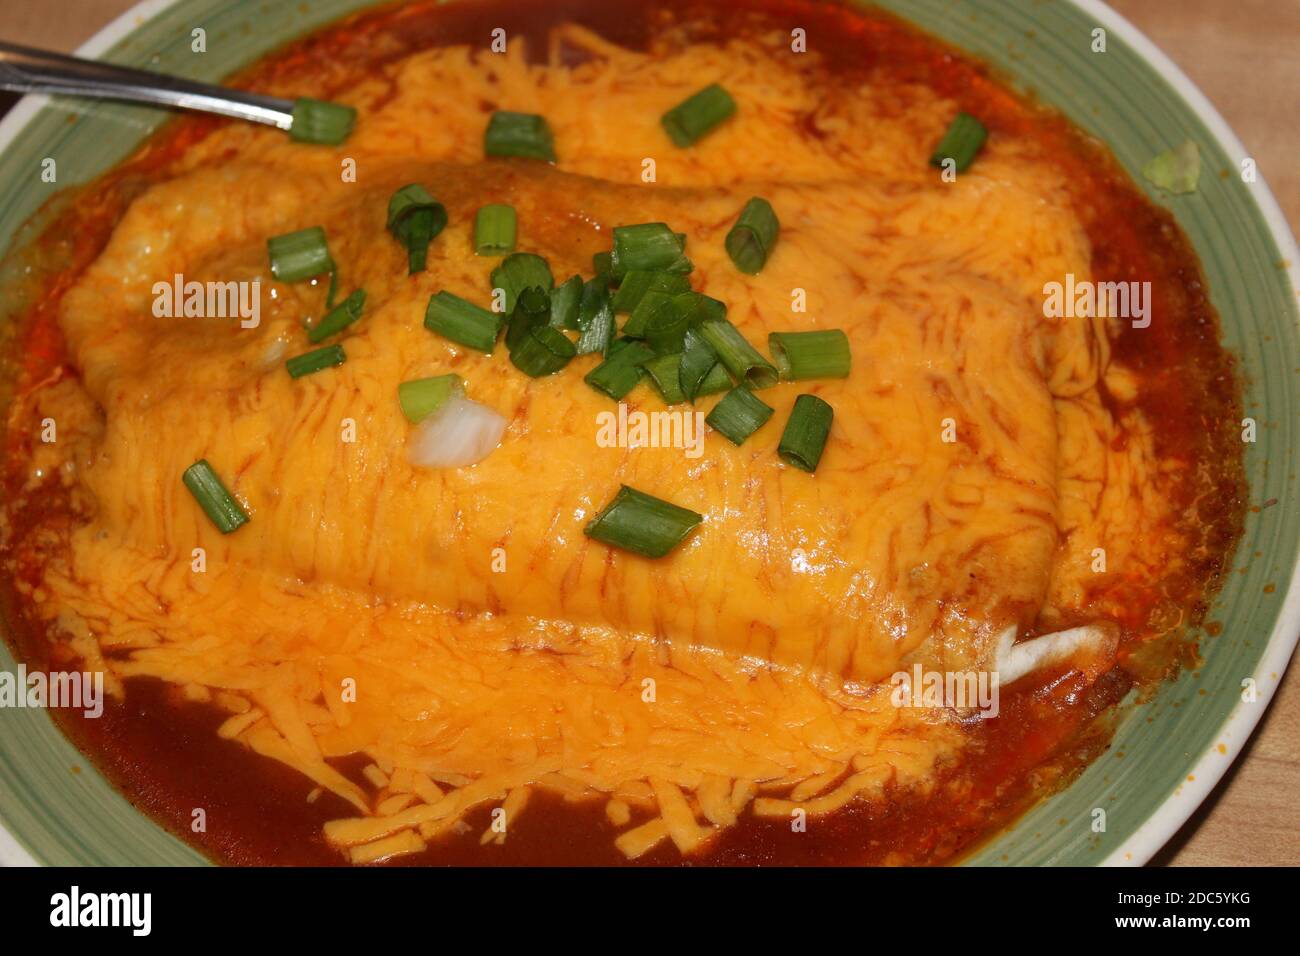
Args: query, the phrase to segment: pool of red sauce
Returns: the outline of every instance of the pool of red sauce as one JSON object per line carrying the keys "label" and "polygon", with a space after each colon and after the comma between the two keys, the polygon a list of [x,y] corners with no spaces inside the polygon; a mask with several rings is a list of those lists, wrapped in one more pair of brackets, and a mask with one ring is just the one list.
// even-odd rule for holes
{"label": "pool of red sauce", "polygon": [[[580,21],[615,42],[637,48],[666,21],[690,25],[692,39],[705,43],[751,30],[803,28],[831,74],[855,74],[874,83],[926,82],[984,120],[992,135],[1032,138],[1070,175],[1077,211],[1093,243],[1093,268],[1099,280],[1152,280],[1155,296],[1152,326],[1122,333],[1113,354],[1141,377],[1140,405],[1160,423],[1158,450],[1188,464],[1175,499],[1190,559],[1182,570],[1156,581],[1100,575],[1091,607],[1122,624],[1126,650],[1163,633],[1167,621],[1200,622],[1241,530],[1245,489],[1233,422],[1241,419],[1232,361],[1218,346],[1218,328],[1194,254],[1168,215],[1147,202],[1099,145],[1086,140],[1063,120],[1013,95],[985,68],[896,20],[803,1],[612,3],[605,0],[493,0],[442,6],[426,2],[372,11],[295,43],[234,79],[240,85],[329,95],[366,68],[432,45],[482,41],[495,26],[540,41],[553,24]],[[1115,708],[1137,679],[1122,665],[1089,686],[1076,672],[1051,675],[1003,693],[1001,717],[970,726],[971,745],[960,765],[943,768],[931,793],[852,807],[793,835],[787,821],[746,820],[721,834],[707,854],[685,861],[664,844],[639,863],[784,864],[940,863],[958,859],[1104,751]],[[222,716],[212,708],[179,700],[176,691],[155,680],[131,680],[125,703],[111,703],[99,721],[55,712],[67,734],[137,807],[217,861],[240,864],[339,865],[341,858],[319,835],[323,821],[352,814],[350,806],[328,794],[308,804],[309,782],[293,771],[214,735]],[[29,307],[10,343],[5,369],[20,397],[54,375],[76,375],[66,363],[55,314],[63,291],[98,253],[131,197],[222,121],[188,117],[171,122],[128,161],[79,195],[76,207],[54,211],[41,239],[27,252],[38,265]],[[468,816],[471,831],[391,864],[618,864],[626,862],[614,847],[601,802],[574,804],[540,795],[521,816],[503,847],[479,848],[489,807]],[[77,520],[63,496],[44,494],[38,507],[22,495],[33,429],[7,421],[3,478],[9,528],[0,557],[8,571],[0,588],[0,611],[19,656],[35,667],[70,667],[66,646],[46,639],[14,585],[37,580],[44,530]],[[206,833],[188,830],[195,806],[206,809]],[[363,761],[347,760],[339,768],[356,777]],[[1162,657],[1170,668],[1183,656],[1172,649]]]}

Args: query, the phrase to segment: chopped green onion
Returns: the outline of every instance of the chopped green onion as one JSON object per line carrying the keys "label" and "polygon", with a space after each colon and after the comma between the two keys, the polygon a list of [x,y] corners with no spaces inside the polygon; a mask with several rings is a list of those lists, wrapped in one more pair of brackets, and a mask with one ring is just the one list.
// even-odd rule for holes
{"label": "chopped green onion", "polygon": [[612,305],[615,313],[630,313],[634,311],[646,293],[653,291],[676,295],[688,292],[690,288],[690,281],[686,276],[660,271],[649,271],[638,270],[626,273],[612,299]]}
{"label": "chopped green onion", "polygon": [[953,160],[955,172],[963,172],[969,167],[983,146],[988,136],[988,131],[981,121],[969,114],[962,112],[955,117],[930,158],[931,166],[942,167],[946,160]]}
{"label": "chopped green onion", "polygon": [[[688,399],[683,386],[683,355],[681,353],[658,356],[643,363],[642,367],[650,377],[666,404],[671,405],[682,403]],[[697,396],[713,394],[730,391],[733,387],[731,379],[721,365],[717,364],[715,360],[711,368],[697,386]]]}
{"label": "chopped green onion", "polygon": [[731,390],[733,386],[732,380],[725,368],[720,363],[716,363],[705,376],[703,380],[698,386],[697,397],[722,393]]}
{"label": "chopped green onion", "polygon": [[775,410],[759,399],[743,384],[732,389],[711,411],[705,419],[706,423],[734,444],[740,446],[772,416]]}
{"label": "chopped green onion", "polygon": [[701,335],[713,349],[719,360],[738,381],[749,384],[752,388],[765,388],[777,384],[779,377],[777,370],[759,353],[728,320],[708,320],[698,327]]}
{"label": "chopped green onion", "polygon": [[769,348],[782,379],[797,380],[847,377],[850,371],[851,353],[848,338],[842,330],[774,333],[769,334]]}
{"label": "chopped green onion", "polygon": [[576,356],[576,349],[572,341],[561,331],[548,325],[540,325],[531,327],[510,353],[511,361],[518,369],[531,377],[542,377],[560,371]]}
{"label": "chopped green onion", "polygon": [[343,364],[346,360],[346,356],[341,345],[336,344],[318,349],[290,358],[286,362],[286,367],[291,377],[295,379]]}
{"label": "chopped green onion", "polygon": [[[652,310],[645,320],[643,336],[648,345],[659,355],[679,353],[684,349],[684,336],[690,325],[689,315],[681,308],[679,297],[665,296],[666,302],[663,307]],[[628,325],[642,312],[643,307],[652,295],[661,297],[662,293],[654,293],[644,298],[642,304],[629,320]]]}
{"label": "chopped green onion", "polygon": [[614,336],[615,320],[608,289],[603,277],[598,277],[584,284],[578,312],[577,323],[580,333],[576,346],[578,355],[607,352]]}
{"label": "chopped green onion", "polygon": [[[692,402],[702,393],[702,387],[713,369],[723,369],[718,361],[717,354],[696,328],[689,328],[684,336],[682,360],[680,367],[680,381],[681,389],[686,399]],[[729,389],[730,380],[724,369],[722,373]]]}
{"label": "chopped green onion", "polygon": [[827,441],[833,418],[833,408],[822,399],[810,394],[802,394],[797,397],[778,446],[778,454],[786,463],[810,473],[815,472]]}
{"label": "chopped green onion", "polygon": [[295,100],[289,132],[292,139],[303,142],[331,145],[338,145],[347,139],[353,128],[357,112],[354,108],[309,98],[300,98]]}
{"label": "chopped green onion", "polygon": [[484,144],[486,155],[491,156],[532,158],[554,163],[556,158],[552,133],[544,117],[539,115],[497,110],[491,117],[486,130]]}
{"label": "chopped green onion", "polygon": [[598,314],[588,328],[580,333],[576,346],[579,355],[598,353],[607,353],[614,340],[615,332],[615,320],[612,312],[607,310]]}
{"label": "chopped green onion", "polygon": [[580,302],[585,284],[579,275],[574,275],[553,290],[550,299],[551,316],[550,323],[554,328],[573,330],[579,330],[578,318]]}
{"label": "chopped green onion", "polygon": [[1185,194],[1197,191],[1201,167],[1200,149],[1194,141],[1187,140],[1175,148],[1161,153],[1148,162],[1143,168],[1143,176],[1159,188],[1173,194]]}
{"label": "chopped green onion", "polygon": [[661,117],[661,124],[675,145],[679,147],[689,147],[735,113],[737,104],[726,90],[718,84],[712,84],[695,93]]}
{"label": "chopped green onion", "polygon": [[506,257],[491,273],[491,281],[494,289],[503,289],[505,294],[503,314],[508,315],[513,312],[518,295],[526,288],[538,288],[547,294],[554,286],[554,280],[550,269],[545,259],[532,253],[515,253]]}
{"label": "chopped green onion", "polygon": [[308,340],[313,343],[318,343],[342,331],[360,318],[366,297],[365,289],[357,289],[341,303],[329,312],[317,323],[308,330]]}
{"label": "chopped green onion", "polygon": [[427,307],[424,324],[427,329],[458,343],[488,354],[492,352],[501,325],[497,315],[445,290],[431,297]]}
{"label": "chopped green onion", "polygon": [[732,261],[741,272],[752,275],[761,271],[770,256],[779,236],[780,224],[770,202],[760,197],[753,197],[746,204],[736,222],[726,236],[725,247]]}
{"label": "chopped green onion", "polygon": [[607,358],[584,377],[584,381],[592,387],[616,400],[622,399],[639,383],[642,373],[642,364],[654,357],[654,353],[640,342],[620,340],[624,344],[620,347],[615,344],[610,347]]}
{"label": "chopped green onion", "polygon": [[229,492],[206,460],[202,458],[184,471],[182,478],[184,484],[222,534],[229,534],[249,521],[249,516],[240,504]]}
{"label": "chopped green onion", "polygon": [[480,256],[492,256],[505,255],[514,251],[516,240],[517,222],[516,211],[512,206],[504,204],[490,204],[480,208],[476,213],[474,240],[475,253]]}
{"label": "chopped green onion", "polygon": [[329,272],[330,280],[327,293],[325,306],[327,310],[332,310],[335,306],[335,299],[338,287],[338,272],[336,267]]}
{"label": "chopped green onion", "polygon": [[529,331],[535,327],[548,325],[550,316],[550,301],[546,292],[537,287],[530,287],[522,290],[507,323],[505,341],[507,348],[512,351],[519,346]]}
{"label": "chopped green onion", "polygon": [[643,368],[650,377],[667,405],[680,404],[686,400],[680,384],[681,353],[675,353],[656,357],[644,363]]}
{"label": "chopped green onion", "polygon": [[438,409],[452,396],[464,394],[464,383],[457,374],[445,374],[401,383],[398,387],[398,399],[403,414],[413,424],[417,424]]}
{"label": "chopped green onion", "polygon": [[325,233],[322,227],[317,226],[270,238],[267,243],[272,273],[277,280],[288,283],[297,282],[335,270],[335,265],[329,252]]}
{"label": "chopped green onion", "polygon": [[612,254],[606,250],[593,255],[593,269],[596,276],[609,275],[612,271]]}
{"label": "chopped green onion", "polygon": [[691,261],[684,256],[685,234],[675,233],[663,222],[653,222],[613,228],[613,249],[611,255],[611,273],[617,280],[632,271],[665,271],[677,274],[689,274],[693,267]]}
{"label": "chopped green onion", "polygon": [[446,226],[448,219],[445,207],[431,196],[423,186],[413,182],[396,191],[390,199],[387,214],[387,229],[408,251],[408,274],[414,274],[425,269],[428,245]]}
{"label": "chopped green onion", "polygon": [[[633,311],[623,328],[623,334],[630,338],[645,338],[652,325],[657,328],[678,329],[678,339],[683,335],[687,326],[685,318],[676,308],[674,296],[663,292],[651,291],[646,293]],[[680,351],[682,342],[678,341],[675,348],[669,348],[665,351]]]}
{"label": "chopped green onion", "polygon": [[727,308],[725,303],[698,292],[688,291],[675,296],[676,307],[686,316],[689,323],[693,326],[709,320],[726,318]]}
{"label": "chopped green onion", "polygon": [[583,529],[586,535],[605,544],[650,558],[663,557],[683,542],[693,529],[704,520],[702,515],[623,485],[613,500]]}

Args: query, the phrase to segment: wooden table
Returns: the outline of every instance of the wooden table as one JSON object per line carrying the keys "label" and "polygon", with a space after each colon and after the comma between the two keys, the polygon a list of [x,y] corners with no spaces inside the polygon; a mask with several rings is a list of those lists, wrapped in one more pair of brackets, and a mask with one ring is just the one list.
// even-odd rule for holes
{"label": "wooden table", "polygon": [[[1300,231],[1300,149],[1300,2],[1285,0],[1112,0],[1111,4],[1173,58],[1213,102],[1252,152],[1295,231]],[[1283,865],[1300,863],[1300,678],[1291,672],[1244,753],[1204,805],[1156,857],[1155,863],[1175,865]],[[70,51],[131,5],[131,0],[44,0],[40,3],[9,2],[0,7],[0,39]]]}

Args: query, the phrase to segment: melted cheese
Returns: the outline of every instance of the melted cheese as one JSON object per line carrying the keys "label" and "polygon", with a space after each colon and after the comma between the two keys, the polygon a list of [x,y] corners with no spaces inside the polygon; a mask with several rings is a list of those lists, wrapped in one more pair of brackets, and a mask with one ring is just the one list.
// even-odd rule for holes
{"label": "melted cheese", "polygon": [[[338,97],[361,108],[355,136],[341,149],[303,148],[272,132],[231,126],[193,148],[176,178],[152,187],[133,203],[103,253],[64,298],[61,322],[88,395],[102,411],[75,479],[97,505],[45,582],[84,653],[106,654],[117,677],[145,675],[216,690],[233,714],[220,730],[350,801],[360,814],[326,829],[359,862],[422,849],[472,807],[538,786],[609,801],[611,820],[658,807],[619,841],[634,856],[667,839],[689,853],[751,803],[759,813],[826,812],[894,785],[922,788],[963,737],[948,713],[894,709],[879,682],[917,661],[937,670],[991,666],[999,632],[1082,600],[1089,553],[1101,543],[1136,561],[1140,545],[1111,530],[1156,525],[1164,514],[1143,483],[1156,464],[1141,421],[1115,421],[1100,402],[1098,383],[1110,373],[1103,324],[1042,317],[1043,283],[1089,270],[1090,249],[1055,168],[1028,142],[996,136],[971,172],[943,184],[925,162],[955,107],[924,87],[838,89],[757,41],[636,55],[570,27],[555,41],[589,51],[581,66],[527,65],[518,41],[507,56],[477,57],[461,47],[416,54]],[[598,416],[612,405],[581,382],[591,357],[548,379],[526,379],[500,353],[487,358],[428,333],[421,324],[428,297],[443,288],[486,306],[494,261],[471,253],[473,211],[491,201],[517,207],[521,249],[545,255],[558,279],[589,270],[614,225],[661,220],[688,234],[694,287],[728,303],[730,319],[759,346],[770,331],[842,327],[853,344],[851,378],[765,390],[774,419],[740,449],[712,435],[697,461],[674,449],[596,447]],[[469,395],[510,419],[503,445],[476,467],[432,473],[408,465],[396,384],[452,370],[465,377]],[[295,381],[284,372],[282,356],[308,350],[300,323],[320,314],[321,290],[273,283],[267,269],[266,237],[323,224],[345,290],[367,289],[365,316],[345,336],[346,365]],[[658,563],[611,551],[583,536],[582,527],[623,482],[706,515],[688,545]],[[262,324],[151,317],[152,286],[180,272],[188,280],[262,280]],[[425,184],[451,214],[422,274],[407,276],[404,253],[383,230],[387,197],[412,180]],[[545,114],[555,132],[559,166],[480,159],[487,111],[498,107]],[[816,391],[837,411],[828,448],[815,477],[784,466],[775,454],[781,425],[800,390]],[[662,112],[705,83],[724,77],[741,114],[693,149],[673,149],[657,123]],[[784,224],[776,253],[759,277],[739,275],[722,250],[726,230],[751,194],[769,198]],[[186,492],[179,475],[199,457],[212,463],[253,517],[237,534],[220,536]],[[377,764],[364,785],[338,774],[329,759],[364,752]],[[40,400],[50,415],[83,401],[53,389]],[[644,386],[628,399],[644,411],[663,407]],[[657,182],[640,181],[645,157],[656,159]],[[357,182],[340,179],[344,157],[356,160]],[[791,311],[793,289],[806,291],[807,312]],[[206,571],[192,571],[193,549],[203,548]]]}

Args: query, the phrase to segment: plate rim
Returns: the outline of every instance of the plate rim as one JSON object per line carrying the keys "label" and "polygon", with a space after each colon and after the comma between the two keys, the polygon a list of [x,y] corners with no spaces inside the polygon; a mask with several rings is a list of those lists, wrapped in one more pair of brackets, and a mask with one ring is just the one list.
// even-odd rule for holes
{"label": "plate rim", "polygon": [[[1169,793],[1128,838],[1098,863],[1102,866],[1136,866],[1146,864],[1179,830],[1232,769],[1271,704],[1300,638],[1300,561],[1297,561],[1276,621],[1258,665],[1259,671],[1278,673],[1278,680],[1263,683],[1256,702],[1246,709],[1240,699],[1218,727],[1216,737],[1225,742],[1208,748],[1188,768],[1190,779]],[[1114,31],[1141,59],[1165,80],[1230,155],[1243,158],[1250,154],[1218,110],[1181,68],[1138,28],[1102,0],[1066,0],[1108,30]],[[1261,172],[1250,194],[1285,262],[1292,289],[1300,289],[1300,251],[1290,225]],[[107,24],[73,51],[77,56],[95,59],[150,20],[182,0],[141,0]],[[23,96],[0,122],[0,152],[6,149],[52,98],[40,93]],[[21,867],[42,865],[0,817],[0,867]]]}
{"label": "plate rim", "polygon": [[[97,58],[117,42],[180,0],[140,0],[103,27],[73,51],[73,55],[86,58]],[[51,97],[43,94],[29,94],[22,97],[0,121],[0,151],[5,150],[35,116],[51,102]],[[4,819],[0,816],[0,867],[36,867],[41,865],[18,835],[10,831]]]}
{"label": "plate rim", "polygon": [[[1202,753],[1188,769],[1188,780],[1168,794],[1155,810],[1098,865],[1105,866],[1145,865],[1179,830],[1231,770],[1271,704],[1300,639],[1300,561],[1297,561],[1276,621],[1256,671],[1278,673],[1278,680],[1264,683],[1256,705],[1244,709],[1240,698],[1216,732],[1221,742]],[[1226,152],[1240,159],[1251,155],[1212,102],[1173,60],[1131,22],[1101,0],[1067,0],[1106,27],[1115,31],[1149,65],[1155,69],[1203,122]],[[1290,225],[1261,173],[1250,193],[1283,257],[1292,289],[1300,289],[1300,251]]]}

